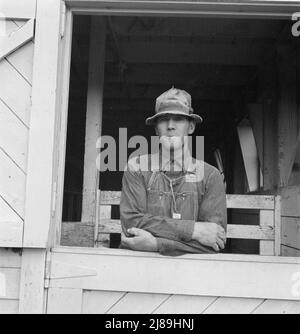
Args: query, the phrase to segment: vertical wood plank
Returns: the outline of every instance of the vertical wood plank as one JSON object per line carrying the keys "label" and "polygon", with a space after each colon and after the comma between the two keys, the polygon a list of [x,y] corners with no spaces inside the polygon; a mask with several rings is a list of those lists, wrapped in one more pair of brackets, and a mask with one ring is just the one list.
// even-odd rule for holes
{"label": "vertical wood plank", "polygon": [[[274,211],[268,210],[260,210],[260,225],[263,226],[270,226],[274,228]],[[274,255],[275,248],[275,244],[274,241],[266,240],[262,240],[259,242],[260,246],[260,255]]]}
{"label": "vertical wood plank", "polygon": [[281,254],[281,242],[282,244],[281,235],[281,198],[280,196],[276,196],[275,199],[274,218],[275,237],[274,246],[274,255],[276,256],[280,256]]}
{"label": "vertical wood plank", "polygon": [[47,314],[81,314],[82,310],[82,293],[83,295],[82,289],[75,289],[53,288],[49,288],[48,293]]}
{"label": "vertical wood plank", "polygon": [[243,120],[237,127],[244,164],[249,188],[250,191],[255,191],[259,189],[260,185],[260,174],[259,161],[257,149],[254,136],[253,131],[250,124],[248,120]]}
{"label": "vertical wood plank", "polygon": [[296,89],[297,87],[296,67],[297,61],[297,56],[292,46],[277,45],[278,59],[279,89],[278,118],[278,158],[279,186],[283,187],[288,185],[288,181],[290,176],[295,158],[298,141],[298,132],[297,97]]}
{"label": "vertical wood plank", "polygon": [[86,129],[84,165],[83,197],[82,212],[82,222],[95,222],[96,189],[97,189],[99,180],[96,165],[97,152],[96,145],[97,140],[101,135],[103,104],[104,67],[105,61],[105,50],[106,24],[105,17],[92,16],[91,21],[90,39],[88,91],[87,98]]}
{"label": "vertical wood plank", "polygon": [[250,116],[250,120],[253,130],[256,144],[258,152],[261,169],[263,169],[263,108],[262,104],[248,104],[248,108]]}
{"label": "vertical wood plank", "polygon": [[[263,146],[263,170],[264,190],[268,190],[273,189],[277,186],[277,176],[278,172],[276,163],[273,162],[278,160],[277,143],[276,135],[277,133],[277,117],[276,113],[277,111],[277,107],[273,99],[268,98],[264,100],[263,109],[264,107],[264,129],[263,133],[264,139]],[[271,79],[274,75],[272,76],[270,72],[267,72]],[[275,87],[273,87],[273,91],[275,91]],[[276,82],[275,78],[273,82]]]}
{"label": "vertical wood plank", "polygon": [[32,102],[30,124],[30,128],[28,152],[28,171],[26,187],[26,211],[24,237],[23,243],[24,247],[31,247],[42,248],[47,247],[49,230],[52,220],[53,176],[54,154],[55,121],[59,103],[58,98],[58,77],[59,51],[61,44],[60,28],[61,12],[61,1],[57,0],[38,0],[36,21],[34,55]]}
{"label": "vertical wood plank", "polygon": [[[100,218],[97,224],[101,224],[101,220],[104,219],[109,219],[111,218],[111,214],[112,206],[110,205],[100,205],[100,209],[99,207],[100,213],[99,218]],[[98,239],[97,240],[96,246],[102,246],[109,247],[109,234],[105,234],[99,233],[98,234],[94,236]]]}
{"label": "vertical wood plank", "polygon": [[57,188],[56,190],[57,195],[55,201],[55,213],[53,219],[54,223],[50,230],[49,243],[50,247],[61,244],[61,220],[63,208],[64,192],[64,185],[66,150],[67,128],[69,96],[70,74],[71,60],[72,40],[73,20],[73,16],[71,11],[64,8],[66,12],[65,32],[62,41],[62,45],[60,52],[62,78],[60,82],[59,90],[61,91],[61,108],[59,113],[57,122],[58,134],[56,137],[56,141],[55,146],[61,149],[56,153],[55,158],[54,169]]}
{"label": "vertical wood plank", "polygon": [[24,249],[22,256],[21,278],[20,289],[20,296],[19,313],[24,314],[42,314],[44,310],[44,300],[45,296],[44,291],[45,276],[46,254],[46,250],[42,249]]}

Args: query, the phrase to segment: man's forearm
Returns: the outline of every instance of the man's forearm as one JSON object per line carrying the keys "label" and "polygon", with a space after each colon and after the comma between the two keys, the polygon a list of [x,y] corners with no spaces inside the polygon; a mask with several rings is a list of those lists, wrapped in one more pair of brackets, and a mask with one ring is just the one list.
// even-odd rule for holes
{"label": "man's forearm", "polygon": [[158,252],[163,255],[176,256],[177,256],[189,253],[207,254],[208,253],[216,253],[216,252],[213,248],[205,246],[194,240],[192,240],[189,242],[181,242],[163,238],[157,238],[157,244]]}
{"label": "man's forearm", "polygon": [[183,220],[173,219],[168,217],[156,216],[149,214],[138,214],[130,215],[130,214],[121,215],[121,220],[124,232],[126,235],[127,229],[134,227],[142,229],[149,232],[154,236],[160,238],[165,238],[167,239],[181,242],[182,241],[187,242],[191,241],[194,230],[195,221],[191,220]]}

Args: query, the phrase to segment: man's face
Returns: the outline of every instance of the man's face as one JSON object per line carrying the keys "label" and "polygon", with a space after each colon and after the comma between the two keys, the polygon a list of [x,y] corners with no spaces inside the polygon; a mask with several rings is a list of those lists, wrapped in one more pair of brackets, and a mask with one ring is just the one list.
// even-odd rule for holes
{"label": "man's face", "polygon": [[161,143],[165,146],[172,148],[176,150],[182,145],[182,138],[187,136],[193,133],[195,129],[195,123],[187,118],[183,116],[177,115],[165,115],[158,118],[156,125],[156,133],[160,138]]}

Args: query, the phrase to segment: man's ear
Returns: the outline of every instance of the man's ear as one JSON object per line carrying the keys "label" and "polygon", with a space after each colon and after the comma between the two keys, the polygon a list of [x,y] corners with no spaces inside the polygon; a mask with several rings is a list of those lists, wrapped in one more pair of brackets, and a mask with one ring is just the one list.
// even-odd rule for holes
{"label": "man's ear", "polygon": [[189,126],[188,134],[192,134],[195,130],[196,125],[194,121],[190,121]]}
{"label": "man's ear", "polygon": [[155,134],[158,136],[157,124],[156,126],[155,124]]}

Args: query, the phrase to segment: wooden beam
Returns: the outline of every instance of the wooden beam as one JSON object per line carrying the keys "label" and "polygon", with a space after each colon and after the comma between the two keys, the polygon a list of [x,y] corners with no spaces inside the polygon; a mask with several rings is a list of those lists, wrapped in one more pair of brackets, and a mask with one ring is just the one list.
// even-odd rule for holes
{"label": "wooden beam", "polygon": [[[273,240],[274,245],[274,230],[271,225],[264,224],[264,226],[256,226],[237,224],[228,224],[227,227],[227,238],[240,239],[266,240]],[[112,219],[103,218],[100,219],[99,230],[98,228],[99,234],[121,233],[122,231],[121,224],[120,220],[116,220]],[[67,225],[71,224],[80,226],[78,223],[64,222],[63,224]],[[272,214],[274,213],[270,210],[264,210]],[[264,255],[273,255],[274,249],[272,254],[261,254]],[[265,219],[266,222],[270,223],[270,220]]]}
{"label": "wooden beam", "polygon": [[[111,84],[107,83],[104,89],[104,95],[105,99],[113,99],[115,100],[128,98],[129,95],[131,99],[140,99],[151,100],[152,104],[156,97],[157,97],[163,92],[169,89],[169,85],[162,85],[159,83],[152,85],[142,84],[138,85],[132,84],[126,84],[126,91],[125,86],[121,86],[117,84]],[[242,94],[243,86],[235,85],[225,85],[227,86],[219,85],[209,85],[200,87],[192,84],[185,83],[183,85],[185,90],[187,90],[192,96],[193,101],[198,100],[229,100],[234,98],[238,94]],[[80,94],[79,87],[75,90]]]}
{"label": "wooden beam", "polygon": [[245,168],[249,189],[251,191],[257,191],[260,187],[260,170],[258,154],[256,144],[254,137],[253,131],[249,121],[245,119],[237,126],[239,138]]}
{"label": "wooden beam", "polygon": [[0,14],[7,19],[31,19],[35,18],[36,12],[36,0],[22,0],[22,4],[21,5],[19,0],[1,0],[0,5]]}
{"label": "wooden beam", "polygon": [[103,0],[67,0],[66,3],[73,8],[74,12],[78,14],[91,14],[96,12],[100,13],[126,15],[147,15],[164,16],[167,14],[170,16],[175,16],[214,17],[256,18],[267,18],[290,19],[292,14],[299,9],[297,1],[267,1],[260,0],[253,2],[242,0],[238,2],[229,0],[217,1],[200,1],[196,0],[188,1],[181,0],[165,1],[158,1],[140,0],[136,1],[128,0],[113,1]]}
{"label": "wooden beam", "polygon": [[[49,288],[77,288],[89,290],[115,291],[196,295],[278,299],[299,300],[299,295],[293,295],[291,278],[295,272],[300,271],[299,259],[261,256],[226,254],[199,254],[185,255],[175,258],[152,253],[100,248],[92,249],[61,248],[52,250],[52,260],[76,266],[84,264],[85,268],[97,271],[97,276],[90,277],[62,279],[50,279]],[[176,277],[176,284],[170,284],[170,277]],[[52,271],[50,275],[57,276],[59,272]],[[136,273],[139,273],[139,279],[136,281]],[[198,283],[201,276],[201,284]]]}
{"label": "wooden beam", "polygon": [[[238,42],[241,40],[247,40],[255,43],[259,40],[265,40],[273,37],[278,28],[283,23],[275,20],[267,23],[263,20],[258,19],[254,19],[249,22],[241,18],[233,20],[219,20],[217,25],[216,21],[209,18],[203,18],[200,20],[196,18],[191,18],[187,20],[186,18],[170,17],[166,19],[161,19],[153,17],[122,17],[112,17],[112,21],[114,28],[116,34],[121,38],[125,36],[129,36],[134,38],[141,37],[145,39],[175,37],[187,38],[188,33],[191,41],[200,42],[204,39],[212,41],[226,39],[224,40],[234,39]],[[79,32],[80,38],[85,38],[86,31],[86,27],[82,26]]]}
{"label": "wooden beam", "polygon": [[93,16],[91,21],[90,44],[89,76],[88,83],[87,107],[86,120],[86,135],[85,144],[84,167],[83,193],[82,216],[82,221],[95,221],[96,199],[96,190],[99,182],[98,173],[96,166],[97,151],[96,146],[97,139],[101,136],[102,116],[103,95],[104,75],[105,46],[106,30],[106,22],[104,17]]}
{"label": "wooden beam", "polygon": [[298,142],[298,122],[297,99],[297,78],[296,74],[297,62],[297,55],[294,49],[290,46],[278,45],[277,49],[278,51],[278,62],[279,84],[278,116],[278,167],[279,187],[283,187],[288,185],[288,181],[291,173],[296,154]]}
{"label": "wooden beam", "polygon": [[263,108],[262,104],[248,104],[247,107],[249,112],[250,120],[254,135],[256,145],[259,157],[260,166],[263,171]]}
{"label": "wooden beam", "polygon": [[7,56],[25,44],[33,38],[34,32],[34,19],[31,19],[18,30],[5,38],[1,39],[0,40],[0,61]]}
{"label": "wooden beam", "polygon": [[46,259],[46,249],[24,249],[22,255],[21,278],[20,287],[20,291],[19,314],[43,314],[45,310],[44,309],[44,300],[46,296],[44,288],[45,279]]}
{"label": "wooden beam", "polygon": [[269,191],[275,189],[277,186],[277,163],[278,159],[277,136],[278,129],[277,106],[277,96],[278,98],[277,89],[278,91],[277,82],[277,75],[274,69],[277,63],[273,60],[261,66],[258,77],[260,94],[259,98],[263,106],[263,169],[264,191]]}
{"label": "wooden beam", "polygon": [[[275,204],[274,200],[274,196],[262,195],[237,195],[227,194],[226,197],[227,204],[227,208],[242,209],[257,209],[270,210],[274,210]],[[100,205],[120,205],[121,191],[101,191],[100,198]]]}
{"label": "wooden beam", "polygon": [[[179,63],[183,61],[188,64],[207,64],[230,65],[249,65],[254,66],[259,64],[265,52],[265,46],[263,42],[255,43],[249,49],[249,42],[237,43],[233,44],[222,40],[211,42],[203,41],[198,43],[189,41],[183,42],[165,40],[157,41],[132,41],[120,41],[119,46],[122,51],[122,57],[124,62],[129,64],[134,63],[158,63],[162,64]],[[107,62],[113,62],[117,60],[111,46],[108,50],[106,57]],[[272,43],[269,43],[271,48]]]}
{"label": "wooden beam", "polygon": [[25,220],[23,246],[26,247],[42,248],[47,247],[50,226],[52,222],[53,196],[55,188],[53,185],[53,176],[54,154],[55,150],[54,141],[56,133],[56,116],[60,111],[58,108],[59,104],[57,91],[59,71],[59,50],[61,46],[61,21],[61,2],[50,0],[38,0],[37,5],[37,12],[35,36],[32,99],[32,105],[30,115],[30,127],[28,151],[27,180],[26,187]]}
{"label": "wooden beam", "polygon": [[[153,85],[158,84],[163,85],[193,85],[199,89],[203,88],[207,86],[216,85],[230,86],[234,85],[238,86],[247,84],[255,71],[255,67],[251,66],[243,66],[231,65],[227,66],[215,65],[184,64],[180,63],[172,64],[173,63],[165,64],[142,64],[136,63],[128,65],[124,72],[123,77],[126,84],[144,85],[148,84]],[[109,84],[121,84],[119,68],[117,64],[107,64],[106,73],[106,82]]]}
{"label": "wooden beam", "polygon": [[[65,31],[62,41],[62,46],[60,50],[61,79],[59,82],[58,90],[60,95],[60,111],[58,115],[57,124],[58,134],[55,139],[55,147],[59,147],[55,155],[55,160],[53,169],[55,174],[53,179],[56,180],[56,197],[54,201],[55,214],[53,216],[53,222],[50,229],[48,241],[48,246],[52,247],[60,244],[61,230],[61,221],[63,208],[65,183],[64,180],[66,167],[66,152],[67,130],[68,119],[69,97],[70,73],[71,59],[72,39],[73,16],[71,11],[64,8],[66,12]],[[78,168],[78,167],[75,161],[71,168]]]}

